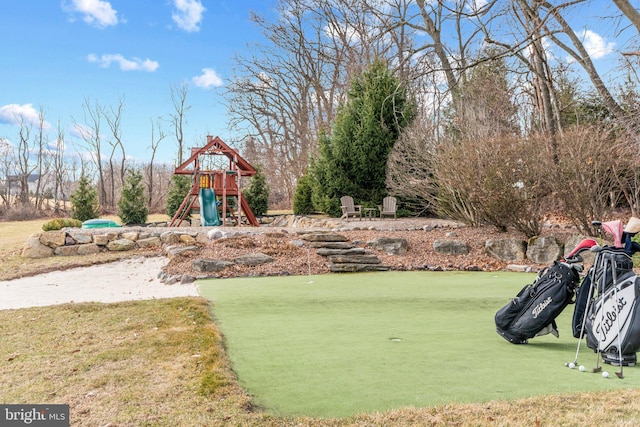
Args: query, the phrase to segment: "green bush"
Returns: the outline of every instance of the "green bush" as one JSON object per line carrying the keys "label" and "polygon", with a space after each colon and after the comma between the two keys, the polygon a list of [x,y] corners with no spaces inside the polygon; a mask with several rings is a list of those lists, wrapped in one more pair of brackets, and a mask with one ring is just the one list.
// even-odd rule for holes
{"label": "green bush", "polygon": [[257,173],[250,179],[248,187],[241,192],[247,201],[254,215],[259,216],[266,214],[268,207],[269,188],[266,183],[266,178],[260,167],[257,167]]}
{"label": "green bush", "polygon": [[56,218],[49,221],[42,226],[43,231],[51,231],[60,230],[63,228],[67,228],[71,227],[76,228],[80,228],[82,225],[82,221],[76,219],[68,218]]}
{"label": "green bush", "polygon": [[311,214],[315,211],[312,200],[313,191],[311,179],[308,175],[304,175],[299,178],[295,191],[293,202],[293,208],[294,214],[299,215]]}

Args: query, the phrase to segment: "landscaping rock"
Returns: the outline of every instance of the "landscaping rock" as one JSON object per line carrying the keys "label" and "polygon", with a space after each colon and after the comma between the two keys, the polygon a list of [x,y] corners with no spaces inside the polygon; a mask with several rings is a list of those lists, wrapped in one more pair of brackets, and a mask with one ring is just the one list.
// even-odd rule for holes
{"label": "landscaping rock", "polygon": [[438,253],[452,255],[465,255],[469,253],[469,249],[466,243],[458,240],[435,240],[433,244],[434,250]]}
{"label": "landscaping rock", "polygon": [[131,250],[135,248],[135,242],[132,241],[127,239],[118,239],[113,241],[112,241],[107,244],[107,247],[109,251],[127,251]]}
{"label": "landscaping rock", "polygon": [[182,255],[190,255],[195,253],[199,250],[199,246],[170,246],[172,247],[167,247],[165,251],[167,256],[171,259],[171,258]]}
{"label": "landscaping rock", "polygon": [[559,259],[562,255],[563,249],[562,244],[555,237],[549,236],[545,236],[541,237],[534,237],[529,240],[527,250],[526,252],[527,258],[536,263],[545,265],[550,264],[554,261]]}
{"label": "landscaping rock", "polygon": [[380,264],[380,261],[377,256],[373,255],[366,255],[332,255],[328,257],[328,258],[331,263],[338,264],[352,263],[353,264]]}
{"label": "landscaping rock", "polygon": [[244,265],[255,266],[275,261],[272,257],[262,253],[255,253],[251,254],[244,255],[234,259],[234,262],[239,265]]}
{"label": "landscaping rock", "polygon": [[137,240],[137,245],[141,248],[158,247],[162,245],[162,243],[159,237],[150,237],[142,239]]}
{"label": "landscaping rock", "polygon": [[311,242],[345,242],[349,240],[345,236],[334,233],[309,233],[301,236],[302,239]]}
{"label": "landscaping rock", "polygon": [[78,255],[78,250],[79,246],[78,245],[75,245],[71,246],[61,246],[54,249],[54,255],[61,256],[73,256]]}
{"label": "landscaping rock", "polygon": [[321,242],[311,242],[310,241],[309,246],[313,248],[318,248],[339,249],[349,249],[354,247],[353,243],[347,242],[325,242],[319,241]]}
{"label": "landscaping rock", "polygon": [[220,271],[234,265],[235,263],[230,261],[224,260],[217,260],[198,258],[200,259],[196,259],[192,262],[192,266],[195,271],[203,273]]}
{"label": "landscaping rock", "polygon": [[355,272],[374,271],[388,271],[390,267],[379,264],[369,264],[347,263],[338,263],[336,264],[330,264],[329,267],[330,272],[339,273],[344,273],[348,272],[351,273]]}
{"label": "landscaping rock", "polygon": [[21,256],[25,258],[44,258],[52,256],[54,253],[54,249],[41,243],[40,237],[40,233],[36,233],[31,236],[27,241],[22,251]]}
{"label": "landscaping rock", "polygon": [[100,248],[97,244],[91,243],[87,244],[79,245],[77,247],[77,255],[91,255],[96,254],[100,252]]}
{"label": "landscaping rock", "polygon": [[408,244],[406,239],[402,238],[395,238],[381,237],[370,241],[366,243],[366,245],[383,252],[389,255],[399,255],[406,254],[408,250]]}
{"label": "landscaping rock", "polygon": [[518,239],[490,239],[485,242],[485,249],[487,253],[503,261],[509,262],[514,261],[521,261],[525,259],[526,249],[526,242]]}
{"label": "landscaping rock", "polygon": [[338,249],[324,248],[320,248],[316,250],[317,254],[322,256],[343,255],[360,255],[365,254],[365,248],[358,248]]}
{"label": "landscaping rock", "polygon": [[121,234],[121,238],[123,239],[127,239],[135,242],[136,241],[137,241],[139,237],[139,233],[136,231],[132,231],[128,232],[124,232]]}
{"label": "landscaping rock", "polygon": [[93,238],[92,234],[75,229],[71,229],[66,233],[69,237],[73,238],[76,244],[88,244],[93,242]]}
{"label": "landscaping rock", "polygon": [[44,245],[54,248],[65,245],[66,237],[66,232],[61,230],[54,231],[48,231],[40,234],[40,242]]}

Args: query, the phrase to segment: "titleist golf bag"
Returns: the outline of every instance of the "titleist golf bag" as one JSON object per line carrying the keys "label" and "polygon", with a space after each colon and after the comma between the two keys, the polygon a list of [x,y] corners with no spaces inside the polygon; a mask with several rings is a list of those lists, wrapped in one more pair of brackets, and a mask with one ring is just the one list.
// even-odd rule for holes
{"label": "titleist golf bag", "polygon": [[526,344],[530,338],[551,333],[557,337],[559,336],[555,319],[564,309],[567,305],[573,302],[576,287],[580,280],[579,273],[581,266],[562,262],[555,262],[553,266],[541,271],[534,282],[525,286],[510,303],[499,310],[495,316],[496,331],[505,339],[514,344]]}
{"label": "titleist golf bag", "polygon": [[640,348],[640,278],[633,271],[632,255],[640,250],[640,245],[630,240],[633,233],[622,231],[622,224],[618,221],[600,224],[615,237],[614,246],[594,246],[591,250],[596,253],[594,263],[585,279],[579,288],[572,323],[574,337],[581,339],[586,335],[587,346],[601,355],[604,362],[614,365],[634,366],[636,362],[636,353]]}

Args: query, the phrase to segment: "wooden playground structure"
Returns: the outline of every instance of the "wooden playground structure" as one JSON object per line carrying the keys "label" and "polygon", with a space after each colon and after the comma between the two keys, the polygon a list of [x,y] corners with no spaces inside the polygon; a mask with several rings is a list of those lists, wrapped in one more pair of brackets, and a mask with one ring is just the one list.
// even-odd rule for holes
{"label": "wooden playground structure", "polygon": [[[191,175],[193,183],[191,189],[170,221],[169,226],[179,226],[193,210],[200,210],[201,220],[201,225],[219,225],[226,226],[228,221],[235,225],[241,225],[244,217],[249,225],[260,226],[256,218],[240,190],[241,178],[256,175],[256,169],[218,137],[207,136],[207,143],[204,147],[192,148],[190,157],[175,169],[174,174],[179,175]],[[215,169],[210,169],[214,163],[213,155],[220,159],[222,155],[228,159],[228,166],[224,168],[217,164]],[[236,203],[229,203],[230,199]]]}

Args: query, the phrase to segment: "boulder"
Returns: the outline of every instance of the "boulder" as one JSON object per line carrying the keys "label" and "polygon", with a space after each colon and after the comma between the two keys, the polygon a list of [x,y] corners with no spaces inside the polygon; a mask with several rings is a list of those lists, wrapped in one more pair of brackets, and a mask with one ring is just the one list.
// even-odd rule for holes
{"label": "boulder", "polygon": [[79,245],[73,245],[71,246],[61,246],[54,249],[54,254],[58,256],[73,256],[78,255],[78,251]]}
{"label": "boulder", "polygon": [[342,235],[334,233],[309,233],[301,236],[302,239],[311,242],[345,242],[349,240],[346,237]]}
{"label": "boulder", "polygon": [[44,245],[48,246],[52,248],[56,248],[60,246],[64,246],[66,241],[66,232],[62,230],[56,230],[54,231],[48,231],[40,234],[40,242]]}
{"label": "boulder", "polygon": [[347,263],[337,263],[335,264],[330,264],[329,267],[330,272],[338,273],[347,272],[353,272],[376,271],[388,271],[390,267],[379,264],[369,264]]}
{"label": "boulder", "polygon": [[503,261],[511,262],[512,261],[521,261],[525,259],[526,251],[526,242],[519,239],[490,239],[485,242],[485,251],[489,254]]}
{"label": "boulder", "polygon": [[438,253],[452,255],[464,255],[469,253],[469,249],[466,243],[458,240],[435,240],[433,244],[434,250]]}
{"label": "boulder", "polygon": [[256,266],[262,264],[273,262],[274,258],[262,253],[254,253],[252,254],[246,254],[234,259],[234,262],[239,265],[243,265]]}
{"label": "boulder", "polygon": [[208,240],[217,240],[222,238],[223,236],[223,234],[221,230],[217,229],[213,228],[215,229],[212,229],[207,232],[207,236]]}
{"label": "boulder", "polygon": [[53,255],[54,249],[48,246],[41,243],[40,237],[40,233],[36,233],[29,237],[22,251],[21,256],[25,258],[44,258],[49,257]]}
{"label": "boulder", "polygon": [[166,254],[168,258],[172,258],[177,256],[194,254],[199,250],[199,246],[174,246],[166,248]]}
{"label": "boulder", "polygon": [[196,239],[193,237],[187,234],[181,234],[179,238],[181,243],[183,243],[192,244],[196,242]]}
{"label": "boulder", "polygon": [[313,248],[318,248],[339,249],[349,249],[354,247],[353,243],[347,242],[324,242],[320,241],[318,242],[311,242],[310,241],[309,246]]}
{"label": "boulder", "polygon": [[562,243],[552,236],[537,236],[539,237],[534,237],[529,240],[526,253],[528,259],[539,264],[550,264],[561,258],[563,251]]}
{"label": "boulder", "polygon": [[230,266],[235,265],[233,261],[222,260],[208,259],[200,258],[193,261],[192,264],[193,269],[201,273],[221,271]]}
{"label": "boulder", "polygon": [[121,235],[122,240],[123,239],[127,239],[135,242],[136,241],[138,240],[139,236],[139,232],[135,231],[131,231],[127,232],[123,232]]}
{"label": "boulder", "polygon": [[163,232],[160,236],[161,241],[166,244],[175,244],[180,242],[180,236],[179,234],[172,231],[165,231],[167,232]]}
{"label": "boulder", "polygon": [[381,237],[370,241],[366,243],[366,245],[383,252],[389,255],[399,255],[406,254],[408,250],[408,244],[406,239],[402,238],[395,238]]}
{"label": "boulder", "polygon": [[128,251],[134,249],[136,245],[133,241],[126,239],[119,239],[112,241],[107,244],[107,247],[109,251]]}
{"label": "boulder", "polygon": [[100,252],[100,248],[97,244],[93,243],[88,243],[90,244],[77,245],[77,254],[80,255],[89,255],[96,254]]}
{"label": "boulder", "polygon": [[98,234],[93,236],[93,242],[98,245],[101,246],[106,246],[109,242],[109,236],[105,234]]}
{"label": "boulder", "polygon": [[380,261],[377,256],[365,254],[366,255],[332,255],[328,257],[330,262],[336,264],[343,264],[347,263],[356,264],[380,264]]}
{"label": "boulder", "polygon": [[338,249],[324,248],[320,248],[316,250],[317,254],[322,256],[341,255],[360,255],[365,254],[365,248],[358,248]]}
{"label": "boulder", "polygon": [[91,233],[89,233],[76,229],[71,229],[66,233],[69,237],[73,238],[76,244],[88,244],[93,242],[93,237]]}
{"label": "boulder", "polygon": [[150,237],[142,239],[137,240],[137,245],[141,248],[154,247],[158,247],[162,245],[162,243],[159,237]]}

